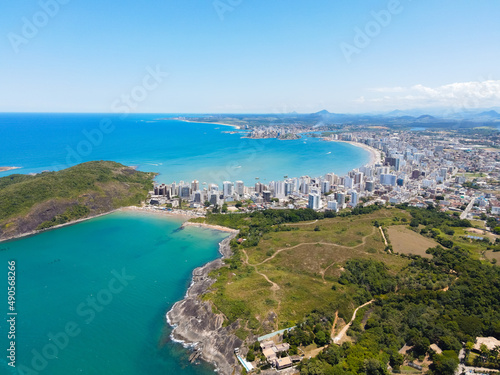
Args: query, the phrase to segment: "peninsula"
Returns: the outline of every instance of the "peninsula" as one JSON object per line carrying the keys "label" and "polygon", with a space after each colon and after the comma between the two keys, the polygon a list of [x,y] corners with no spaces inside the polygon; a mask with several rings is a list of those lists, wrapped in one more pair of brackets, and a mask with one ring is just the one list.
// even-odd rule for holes
{"label": "peninsula", "polygon": [[22,168],[20,167],[0,167],[0,172],[4,172],[17,169]]}
{"label": "peninsula", "polygon": [[35,175],[25,175],[15,174],[0,178],[0,240],[6,240],[29,234],[33,234],[39,231],[85,218],[89,218],[106,213],[121,207],[141,204],[147,197],[148,192],[152,187],[154,173],[141,172],[121,164],[109,161],[93,161],[74,166],[57,172],[45,172]]}

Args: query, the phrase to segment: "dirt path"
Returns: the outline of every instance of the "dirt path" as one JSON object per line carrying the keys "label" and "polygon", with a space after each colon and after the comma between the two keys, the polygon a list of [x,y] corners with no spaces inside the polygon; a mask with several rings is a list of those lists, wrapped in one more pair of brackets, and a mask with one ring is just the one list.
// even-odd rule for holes
{"label": "dirt path", "polygon": [[333,338],[334,343],[339,344],[342,339],[343,339],[354,320],[355,320],[357,311],[362,308],[374,302],[373,298],[372,300],[356,308],[353,314],[351,321],[340,331],[338,335]]}
{"label": "dirt path", "polygon": [[331,335],[329,336],[333,339],[334,338],[334,334],[335,328],[337,324],[338,318],[338,309],[335,313],[335,316],[334,321],[332,325]]}
{"label": "dirt path", "polygon": [[268,277],[268,276],[263,273],[262,273],[257,270],[257,266],[249,263],[249,258],[247,253],[245,249],[242,249],[243,252],[246,258],[244,262],[245,264],[254,268],[256,272],[257,273],[265,278],[267,282],[269,282],[272,286],[271,285],[271,290],[274,292],[280,289],[279,285],[271,281]]}
{"label": "dirt path", "polygon": [[387,238],[386,240],[385,233],[383,231],[382,227],[380,226],[379,225],[379,229],[383,238],[384,242],[386,246],[388,245]]}
{"label": "dirt path", "polygon": [[357,248],[366,244],[366,238],[374,234],[375,230],[375,227],[372,228],[372,233],[366,235],[362,237],[362,241],[360,244],[351,247],[332,243],[319,242],[301,243],[294,246],[279,249],[271,256],[261,262],[256,264],[256,266],[261,265],[276,257],[276,255],[277,255],[283,251],[289,250],[305,245],[314,245],[318,244],[322,245],[331,246],[349,249],[353,249]]}
{"label": "dirt path", "polygon": [[335,261],[332,263],[323,270],[320,271],[320,275],[321,273],[323,283],[326,284],[326,281],[324,276],[325,276],[326,271],[336,263]]}
{"label": "dirt path", "polygon": [[[278,315],[280,310],[281,304],[281,300],[278,299],[276,295],[276,292],[280,289],[279,285],[270,280],[267,275],[263,273],[258,271],[257,266],[249,263],[249,258],[247,253],[245,249],[242,249],[243,252],[245,256],[244,264],[245,264],[254,268],[257,274],[258,274],[265,278],[266,281],[271,284],[270,290],[273,292],[273,296],[275,300],[277,300],[278,304],[276,311],[276,315]],[[278,330],[278,319],[276,319],[275,326],[276,330]]]}
{"label": "dirt path", "polygon": [[[273,293],[274,297],[278,303],[276,314],[278,315],[281,305],[281,301],[277,298],[276,293],[281,288],[278,284],[270,280],[267,275],[259,271],[257,267],[265,263],[274,258],[278,254],[283,251],[293,249],[305,245],[314,245],[319,244],[328,246],[332,246],[349,249],[353,249],[362,246],[366,244],[366,239],[374,234],[376,230],[374,226],[371,233],[366,235],[362,237],[362,242],[357,245],[352,247],[330,243],[318,242],[307,243],[303,243],[290,247],[284,248],[277,250],[274,254],[263,261],[259,263],[255,264],[249,263],[249,258],[248,254],[245,249],[241,249],[245,257],[244,264],[245,264],[254,268],[257,274],[261,275],[270,285],[271,283],[270,289]],[[323,282],[326,283],[324,275],[329,268],[335,264],[335,261],[323,270],[321,272]],[[342,336],[346,332],[350,325],[350,322],[341,332]],[[355,317],[356,312],[359,308],[365,306],[363,305],[355,310],[352,321]],[[338,313],[337,311],[334,326],[335,327],[337,321]],[[314,222],[308,223],[303,225],[314,224],[317,220]],[[332,335],[333,333],[333,328],[332,329]]]}
{"label": "dirt path", "polygon": [[315,223],[318,222],[318,219],[317,219],[312,222],[304,223],[296,224],[298,223],[286,223],[283,225],[292,225],[297,226],[310,225]]}

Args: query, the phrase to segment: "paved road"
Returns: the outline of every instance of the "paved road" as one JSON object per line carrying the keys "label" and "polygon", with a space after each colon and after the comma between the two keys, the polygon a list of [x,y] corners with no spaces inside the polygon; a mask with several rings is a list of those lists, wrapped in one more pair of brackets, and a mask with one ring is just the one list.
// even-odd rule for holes
{"label": "paved road", "polygon": [[466,219],[466,218],[468,214],[472,208],[474,204],[475,200],[475,198],[472,198],[470,202],[464,211],[460,216],[460,219]]}

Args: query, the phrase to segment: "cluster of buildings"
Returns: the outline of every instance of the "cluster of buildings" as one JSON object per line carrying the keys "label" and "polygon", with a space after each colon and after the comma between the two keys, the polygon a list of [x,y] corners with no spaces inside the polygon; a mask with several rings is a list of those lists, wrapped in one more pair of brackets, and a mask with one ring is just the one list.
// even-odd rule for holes
{"label": "cluster of buildings", "polygon": [[269,364],[279,370],[291,367],[302,360],[302,357],[297,355],[293,356],[286,355],[291,346],[287,343],[283,343],[277,344],[271,340],[260,342],[261,350],[266,359]]}
{"label": "cluster of buildings", "polygon": [[256,127],[251,130],[246,137],[256,139],[268,138],[287,139],[298,139],[302,137],[298,133],[297,129],[291,125],[285,126],[276,126]]}
{"label": "cluster of buildings", "polygon": [[[453,137],[439,133],[421,133],[406,131],[378,131],[335,134],[323,139],[330,141],[340,140],[361,143],[375,149],[383,156],[380,160],[351,171],[342,177],[331,172],[319,177],[302,176],[273,181],[267,183],[257,182],[249,187],[242,181],[224,181],[222,185],[201,183],[197,181],[155,185],[151,204],[169,203],[174,207],[178,206],[179,199],[188,202],[191,208],[200,209],[207,207],[221,206],[226,202],[243,201],[251,204],[241,209],[278,208],[311,208],[315,210],[330,210],[337,211],[347,207],[355,207],[361,204],[372,204],[376,202],[395,204],[407,202],[412,205],[425,207],[439,196],[439,204],[449,209],[463,211],[472,202],[469,213],[479,213],[483,212],[500,213],[500,205],[493,194],[484,194],[476,186],[497,188],[488,182],[498,181],[500,174],[500,154],[495,150],[473,145],[457,136]],[[479,178],[474,188],[467,184],[470,180],[469,172],[485,172],[488,178],[483,180]]]}

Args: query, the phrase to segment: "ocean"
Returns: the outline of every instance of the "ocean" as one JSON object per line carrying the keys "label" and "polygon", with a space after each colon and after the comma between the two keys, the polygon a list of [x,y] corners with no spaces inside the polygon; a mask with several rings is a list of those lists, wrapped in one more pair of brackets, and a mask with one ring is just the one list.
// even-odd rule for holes
{"label": "ocean", "polygon": [[305,137],[297,140],[255,139],[242,138],[241,132],[230,134],[235,128],[221,125],[182,122],[171,119],[174,115],[149,114],[134,114],[122,119],[120,115],[98,114],[5,114],[0,114],[0,167],[23,167],[18,169],[0,173],[0,177],[15,173],[36,173],[46,170],[58,170],[89,160],[112,160],[131,166],[135,166],[140,170],[160,173],[156,180],[161,183],[198,180],[202,182],[220,184],[224,181],[242,180],[248,185],[252,185],[257,181],[265,183],[285,177],[321,176],[331,172],[342,175],[355,168],[368,163],[370,155],[366,150],[345,143],[327,142],[317,138]]}
{"label": "ocean", "polygon": [[[16,361],[18,372],[10,372],[5,354],[8,347],[6,319],[1,321],[0,334],[4,354],[0,358],[0,373],[66,375],[70,374],[111,375],[210,374],[215,370],[208,364],[191,365],[188,361],[189,352],[168,338],[171,332],[164,315],[176,301],[182,299],[190,283],[192,269],[218,257],[218,242],[228,234],[217,231],[191,227],[180,230],[181,219],[133,212],[118,212],[15,241],[0,243],[0,261],[7,276],[7,261],[16,261]],[[271,139],[257,140],[241,138],[243,134],[230,127],[213,124],[190,123],[172,120],[173,115],[132,115],[122,118],[118,115],[82,114],[0,114],[0,166],[14,166],[22,168],[0,173],[0,177],[15,173],[36,173],[46,170],[57,170],[90,160],[112,160],[141,169],[158,173],[157,182],[190,181],[197,179],[203,183],[243,180],[247,185],[301,175],[318,176],[331,172],[343,174],[370,161],[366,150],[343,143],[326,142],[310,137],[286,141]],[[5,306],[7,312],[7,277],[3,277]]]}
{"label": "ocean", "polygon": [[[5,272],[1,282],[4,301],[4,315],[0,326],[2,355],[0,359],[0,374],[35,374],[66,375],[77,374],[100,375],[158,375],[175,374],[198,375],[212,374],[214,369],[208,364],[193,365],[188,362],[189,352],[169,339],[171,331],[164,316],[176,301],[182,299],[190,283],[192,270],[219,256],[218,243],[228,234],[219,231],[189,227],[179,230],[182,220],[152,214],[129,212],[118,212],[112,214],[14,241],[0,243],[0,263]],[[16,261],[16,362],[18,373],[10,371],[6,364],[8,343],[5,318],[7,311],[7,263],[10,259]]]}

